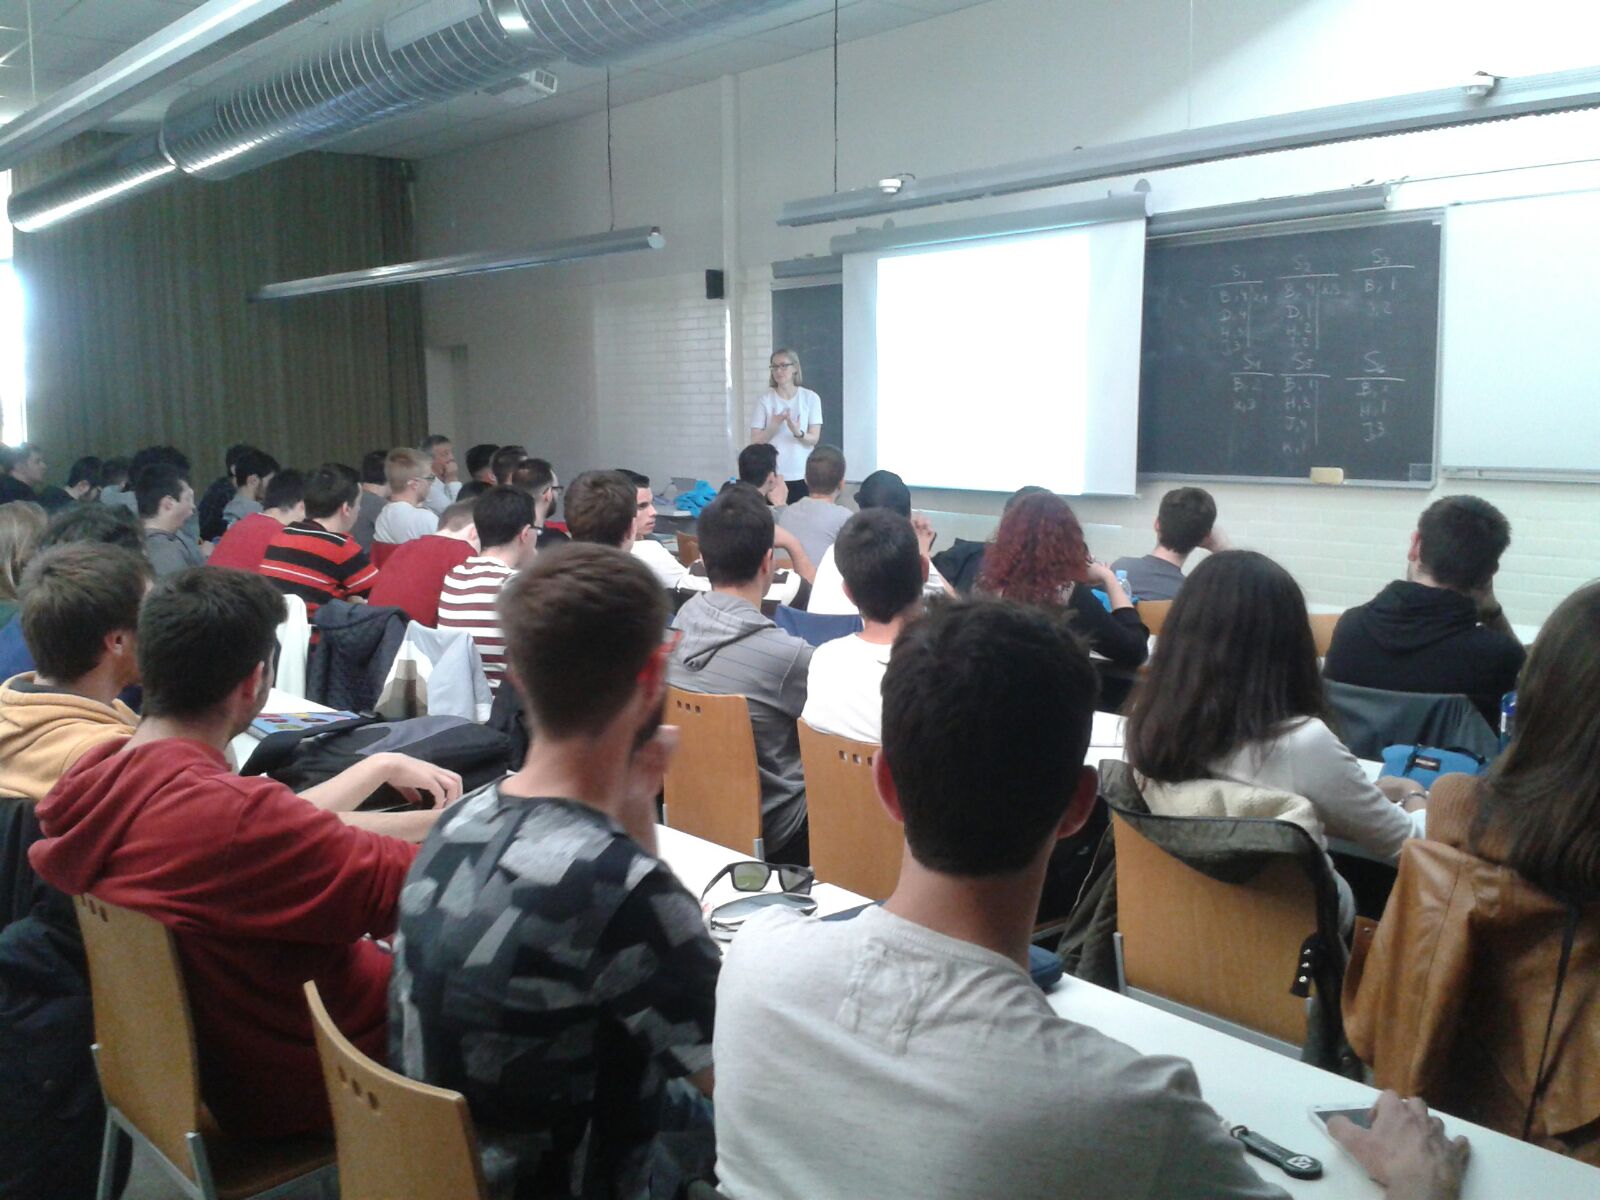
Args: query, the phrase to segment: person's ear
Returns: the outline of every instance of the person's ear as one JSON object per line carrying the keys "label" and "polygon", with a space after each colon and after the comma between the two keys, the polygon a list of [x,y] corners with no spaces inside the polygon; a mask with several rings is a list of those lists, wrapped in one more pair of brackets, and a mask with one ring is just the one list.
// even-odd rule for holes
{"label": "person's ear", "polygon": [[888,761],[881,746],[880,746],[872,762],[872,775],[874,786],[880,802],[887,813],[896,824],[904,825],[903,811],[898,792]]}
{"label": "person's ear", "polygon": [[1098,776],[1094,767],[1082,766],[1069,802],[1056,831],[1057,840],[1072,836],[1081,830],[1091,816],[1098,793]]}
{"label": "person's ear", "polygon": [[640,670],[637,677],[642,706],[645,711],[661,707],[664,701],[668,664],[679,639],[675,636],[653,650]]}
{"label": "person's ear", "polygon": [[1412,533],[1407,557],[1409,562],[1414,563],[1420,563],[1420,530],[1414,530]]}
{"label": "person's ear", "polygon": [[1159,542],[1161,531],[1161,524],[1158,516],[1152,520],[1152,528]]}

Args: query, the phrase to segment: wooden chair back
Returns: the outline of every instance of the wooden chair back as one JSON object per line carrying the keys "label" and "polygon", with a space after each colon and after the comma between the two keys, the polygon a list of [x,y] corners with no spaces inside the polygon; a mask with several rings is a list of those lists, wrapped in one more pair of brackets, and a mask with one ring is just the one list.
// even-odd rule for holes
{"label": "wooden chair back", "polygon": [[332,1113],[338,1154],[339,1194],[343,1200],[470,1200],[486,1196],[475,1129],[466,1100],[460,1093],[413,1081],[372,1061],[338,1031],[321,1000],[315,982],[304,984]]}
{"label": "wooden chair back", "polygon": [[1152,636],[1159,636],[1173,601],[1167,600],[1141,600],[1134,606],[1140,618]]}
{"label": "wooden chair back", "polygon": [[676,551],[678,559],[683,566],[688,567],[693,565],[700,557],[697,535],[679,532],[676,536]]}
{"label": "wooden chair back", "polygon": [[1331,645],[1334,630],[1343,613],[1317,613],[1309,614],[1309,619],[1318,658],[1325,658]]}
{"label": "wooden chair back", "polygon": [[1192,868],[1152,843],[1113,810],[1118,920],[1126,984],[1298,1046],[1305,1042],[1307,1027],[1306,1000],[1290,994],[1304,940],[1318,929],[1315,888],[1300,864],[1289,856],[1269,864],[1247,883],[1222,883]]}
{"label": "wooden chair back", "polygon": [[156,919],[83,895],[73,900],[84,943],[93,1005],[97,1069],[106,1101],[136,1127],[190,1182],[198,1186],[190,1151],[189,1134],[202,1128],[202,1109],[193,1023],[181,967],[171,932]]}
{"label": "wooden chair back", "polygon": [[878,901],[890,896],[897,882],[904,849],[903,828],[886,813],[877,795],[871,774],[879,746],[820,732],[800,720],[798,730],[805,777],[812,865],[818,878]]}
{"label": "wooden chair back", "polygon": [[680,728],[680,742],[664,778],[664,824],[742,853],[747,846],[757,859],[765,858],[761,832],[761,787],[748,704],[745,696],[703,694],[667,687],[664,723]]}

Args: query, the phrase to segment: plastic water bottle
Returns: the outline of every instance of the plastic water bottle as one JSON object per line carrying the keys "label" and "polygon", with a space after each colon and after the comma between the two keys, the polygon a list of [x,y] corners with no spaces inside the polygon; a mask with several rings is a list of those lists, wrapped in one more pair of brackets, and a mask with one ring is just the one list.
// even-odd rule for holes
{"label": "plastic water bottle", "polygon": [[1516,707],[1517,694],[1515,690],[1503,694],[1500,707],[1501,715],[1499,744],[1502,751],[1508,746],[1512,738]]}
{"label": "plastic water bottle", "polygon": [[1130,588],[1128,572],[1124,569],[1118,569],[1114,573],[1119,584],[1130,601],[1134,599]]}

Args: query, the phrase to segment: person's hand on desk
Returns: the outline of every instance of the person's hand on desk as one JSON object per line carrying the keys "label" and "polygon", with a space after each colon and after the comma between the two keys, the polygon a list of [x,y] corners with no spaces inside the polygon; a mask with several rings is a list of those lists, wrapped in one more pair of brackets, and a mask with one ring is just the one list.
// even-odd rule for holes
{"label": "person's hand on desk", "polygon": [[1390,800],[1409,812],[1422,810],[1426,807],[1428,796],[1427,790],[1413,780],[1397,776],[1381,777],[1375,781],[1377,787]]}
{"label": "person's hand on desk", "polygon": [[[463,784],[459,774],[399,753],[380,753],[369,757],[319,785],[300,793],[301,798],[340,817],[348,825],[419,843],[435,823],[441,810],[461,797]],[[358,812],[354,810],[385,783],[394,788],[415,808],[397,812]]]}
{"label": "person's hand on desk", "polygon": [[1447,1138],[1440,1120],[1429,1115],[1426,1104],[1420,1099],[1403,1100],[1393,1091],[1383,1091],[1375,1105],[1370,1129],[1364,1129],[1337,1115],[1328,1122],[1328,1132],[1385,1190],[1386,1200],[1454,1200],[1459,1197],[1471,1147],[1464,1137]]}

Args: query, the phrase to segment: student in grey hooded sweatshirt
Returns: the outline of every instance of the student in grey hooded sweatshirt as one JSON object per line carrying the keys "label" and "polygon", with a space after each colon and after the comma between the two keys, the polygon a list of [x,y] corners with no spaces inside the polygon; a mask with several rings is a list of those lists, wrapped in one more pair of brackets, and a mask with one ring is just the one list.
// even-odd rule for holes
{"label": "student in grey hooded sweatshirt", "polygon": [[748,698],[762,791],[762,829],[767,861],[805,864],[810,862],[804,786],[796,723],[806,703],[811,646],[780,629],[761,612],[761,602],[772,580],[774,523],[771,509],[756,489],[741,484],[727,489],[701,513],[697,525],[700,549],[713,590],[693,596],[678,613],[673,626],[682,634],[669,667],[669,682],[678,688],[699,693],[744,695]]}

